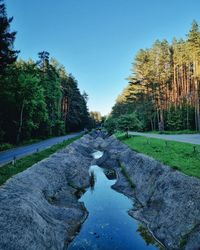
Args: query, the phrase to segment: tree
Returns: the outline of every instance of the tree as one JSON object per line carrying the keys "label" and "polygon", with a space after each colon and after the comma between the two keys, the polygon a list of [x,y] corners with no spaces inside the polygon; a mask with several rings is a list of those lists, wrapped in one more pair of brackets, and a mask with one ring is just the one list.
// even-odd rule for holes
{"label": "tree", "polygon": [[17,54],[20,52],[13,49],[16,32],[11,32],[10,29],[10,23],[11,23],[13,19],[12,17],[10,18],[7,17],[6,9],[5,5],[2,0],[0,0],[0,76],[2,75],[5,70],[6,67],[16,61],[17,58]]}
{"label": "tree", "polygon": [[187,40],[189,52],[190,54],[190,59],[193,65],[193,72],[192,79],[194,83],[193,93],[195,105],[195,120],[196,128],[199,132],[200,130],[200,113],[199,94],[199,90],[200,70],[200,34],[199,27],[196,21],[193,21],[191,30],[189,31],[188,36],[188,40]]}
{"label": "tree", "polygon": [[101,124],[102,118],[101,113],[97,111],[91,111],[90,114],[91,119],[92,123],[92,126],[93,128],[99,126]]}
{"label": "tree", "polygon": [[6,98],[7,95],[8,97],[8,90],[7,81],[9,76],[9,72],[7,72],[8,68],[8,66],[12,65],[16,60],[17,58],[17,54],[20,52],[13,49],[16,32],[11,32],[10,29],[10,25],[13,19],[14,18],[8,18],[7,16],[6,9],[5,5],[2,0],[0,0],[0,141],[3,141],[6,135],[6,131],[3,127],[5,123],[4,118],[3,118],[5,113],[4,109],[6,108],[5,104]]}
{"label": "tree", "polygon": [[60,135],[70,131],[74,131],[82,129],[88,125],[90,120],[87,106],[88,96],[85,92],[81,95],[77,82],[73,76],[66,73],[64,66],[60,65],[55,59],[50,58],[49,52],[43,51],[38,53],[39,58],[38,62],[30,61],[26,62],[21,60],[16,61],[19,51],[14,50],[14,43],[16,32],[10,32],[10,24],[14,18],[7,18],[5,4],[0,0],[0,143],[5,142],[18,143],[25,139],[52,136]]}
{"label": "tree", "polygon": [[57,70],[56,65],[52,65],[49,61],[49,53],[45,51],[38,53],[40,61],[39,62],[40,75],[41,79],[40,83],[44,90],[45,101],[46,103],[48,114],[47,134],[52,135],[60,135],[64,133],[64,122],[62,121],[61,110],[61,106],[60,104],[62,95],[61,84],[61,80],[59,74]]}
{"label": "tree", "polygon": [[116,131],[117,127],[117,118],[114,118],[111,116],[107,118],[104,123],[104,126],[109,134],[112,134]]}
{"label": "tree", "polygon": [[44,97],[44,93],[43,89],[40,85],[40,80],[37,69],[35,65],[32,61],[27,62],[19,61],[13,65],[9,69],[10,76],[6,80],[6,87],[4,93],[1,93],[0,98],[0,104],[5,108],[0,112],[1,122],[1,127],[5,133],[4,140],[14,143],[19,143],[21,140],[33,137],[35,136],[35,131],[40,130],[43,123],[46,123],[47,119],[47,114],[46,105]]}
{"label": "tree", "polygon": [[131,72],[131,76],[129,78],[128,76],[129,84],[118,97],[115,104],[112,109],[112,116],[116,118],[120,117],[123,113],[128,114],[132,112],[136,112],[139,119],[144,125],[146,130],[160,128],[165,126],[166,129],[193,129],[200,130],[200,86],[200,33],[198,24],[194,21],[188,35],[186,40],[174,38],[171,45],[165,40],[162,41],[156,40],[150,49],[141,49],[136,55]]}
{"label": "tree", "polygon": [[130,114],[126,114],[122,115],[118,118],[117,125],[117,129],[121,131],[125,131],[129,130],[134,131],[142,130],[143,129],[143,125],[141,121],[137,118],[137,114],[136,113],[132,113]]}

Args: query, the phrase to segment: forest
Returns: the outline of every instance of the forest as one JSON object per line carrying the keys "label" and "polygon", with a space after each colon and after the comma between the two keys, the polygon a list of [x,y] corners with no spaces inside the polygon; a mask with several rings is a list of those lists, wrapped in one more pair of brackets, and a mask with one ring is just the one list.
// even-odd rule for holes
{"label": "forest", "polygon": [[26,61],[18,59],[20,51],[14,49],[14,43],[16,36],[16,32],[11,30],[11,23],[13,18],[8,18],[5,3],[1,0],[0,3],[0,143],[10,143],[17,144],[29,139],[36,138],[46,138],[50,136],[58,136],[69,132],[81,130],[86,127],[90,127],[94,122],[90,116],[87,106],[88,94],[80,92],[77,81],[74,76],[66,72],[65,67],[58,63],[56,59],[50,57],[50,54],[46,51],[39,52],[37,61],[30,60]]}
{"label": "forest", "polygon": [[200,131],[200,90],[199,86],[200,80],[200,32],[198,23],[194,20],[191,27],[185,39],[178,40],[174,38],[171,45],[167,40],[155,41],[151,48],[145,49],[140,49],[136,55],[132,65],[131,74],[127,79],[129,84],[118,97],[109,118],[105,124],[111,131],[120,127],[143,131],[156,130],[193,130]]}

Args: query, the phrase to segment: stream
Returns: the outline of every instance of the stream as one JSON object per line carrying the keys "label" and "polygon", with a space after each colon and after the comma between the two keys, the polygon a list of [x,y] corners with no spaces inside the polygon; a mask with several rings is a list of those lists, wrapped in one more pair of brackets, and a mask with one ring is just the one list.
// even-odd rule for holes
{"label": "stream", "polygon": [[[112,189],[111,187],[116,181],[116,176],[114,171],[106,170],[101,168],[96,165],[91,166],[89,171],[91,178],[93,178],[91,187],[83,194],[79,201],[84,202],[85,206],[89,213],[88,217],[81,227],[80,231],[68,247],[69,250],[79,249],[80,250],[94,250],[98,249],[107,250],[141,250],[145,249],[152,250],[159,249],[150,243],[155,244],[149,236],[145,236],[146,232],[139,224],[139,222],[128,215],[127,211],[133,207],[133,201],[132,201],[124,195]],[[94,156],[94,158],[99,158],[102,154],[98,151]],[[146,237],[146,241],[142,239]]]}

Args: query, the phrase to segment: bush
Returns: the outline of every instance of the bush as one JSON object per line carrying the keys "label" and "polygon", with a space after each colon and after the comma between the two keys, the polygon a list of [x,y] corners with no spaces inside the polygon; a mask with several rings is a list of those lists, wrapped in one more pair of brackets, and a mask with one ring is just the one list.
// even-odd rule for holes
{"label": "bush", "polygon": [[60,136],[65,134],[65,125],[63,121],[57,120],[56,119],[54,126],[52,128],[52,134],[56,136]]}
{"label": "bush", "polygon": [[3,143],[5,144],[0,144],[0,151],[8,150],[9,149],[13,148],[13,145],[8,143]]}
{"label": "bush", "polygon": [[117,118],[113,118],[112,117],[108,118],[104,123],[104,126],[109,134],[113,134],[115,132],[117,125]]}
{"label": "bush", "polygon": [[121,131],[125,131],[128,129],[134,131],[142,130],[143,128],[144,127],[142,122],[138,119],[136,114],[134,113],[130,113],[132,114],[126,114],[122,115],[118,118],[114,118],[112,117],[108,118],[105,122],[104,125],[109,134],[113,134],[116,130]]}
{"label": "bush", "polygon": [[132,131],[136,131],[141,130],[143,129],[143,125],[141,121],[138,119],[136,114],[134,113],[130,113],[132,114],[125,114],[120,116],[117,121],[117,129],[121,131],[126,131],[127,129]]}

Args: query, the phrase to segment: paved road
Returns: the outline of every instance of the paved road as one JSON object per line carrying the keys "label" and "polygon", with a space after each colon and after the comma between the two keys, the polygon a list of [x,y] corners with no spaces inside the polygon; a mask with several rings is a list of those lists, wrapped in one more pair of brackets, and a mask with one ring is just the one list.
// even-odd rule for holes
{"label": "paved road", "polygon": [[65,140],[75,137],[82,134],[84,132],[80,132],[78,133],[74,133],[69,135],[52,138],[35,143],[30,145],[22,146],[17,148],[11,149],[1,152],[0,153],[0,166],[1,166],[6,163],[11,162],[13,159],[13,157],[16,157],[16,159],[21,158],[25,156],[36,152],[38,148],[39,151],[43,149],[47,148]]}
{"label": "paved road", "polygon": [[129,132],[129,134],[134,135],[138,135],[147,137],[152,138],[157,138],[162,139],[175,141],[189,143],[193,144],[197,144],[200,145],[200,134],[187,134],[173,135],[157,134],[142,133],[136,132]]}

